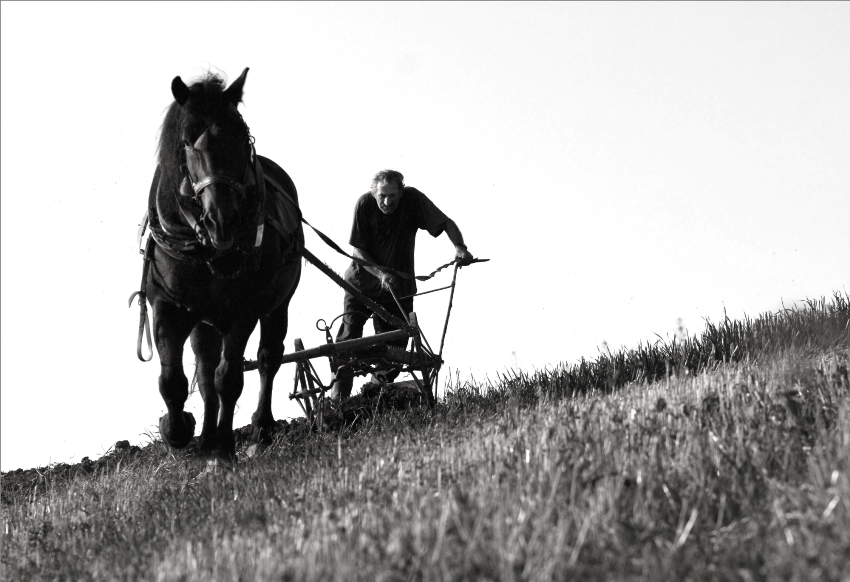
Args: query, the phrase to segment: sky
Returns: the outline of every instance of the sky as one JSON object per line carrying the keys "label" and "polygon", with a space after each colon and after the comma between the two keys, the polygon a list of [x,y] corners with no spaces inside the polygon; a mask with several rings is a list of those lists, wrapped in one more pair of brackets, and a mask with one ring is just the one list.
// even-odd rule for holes
{"label": "sky", "polygon": [[[460,270],[440,377],[493,382],[509,370],[535,371],[596,357],[606,344],[613,350],[673,336],[680,325],[699,334],[706,318],[750,316],[850,288],[850,2],[664,3],[260,3],[2,2],[0,6],[2,159],[0,178],[0,463],[3,471],[99,457],[119,439],[142,445],[157,437],[157,420],[166,410],[157,389],[158,359],[142,364],[135,353],[139,306],[126,303],[139,284],[142,262],[135,239],[155,165],[156,141],[175,75],[189,82],[211,68],[233,80],[249,66],[242,110],[260,153],[275,160],[295,180],[304,217],[343,245],[348,239],[354,203],[379,169],[396,168],[458,224],[473,255],[492,260]],[[343,291],[308,264],[290,307],[286,352],[300,336],[308,348],[324,342],[315,322],[341,313]],[[444,291],[416,299],[415,309],[430,343],[438,342],[449,299]],[[450,241],[421,232],[417,240],[417,271],[425,274],[454,257]],[[278,375],[273,410],[277,418],[297,417],[301,411],[288,399],[294,368],[287,364]],[[257,404],[258,377],[248,372],[235,423],[243,427]],[[306,246],[340,273],[348,263],[308,232]],[[201,397],[196,392],[186,404],[201,424]],[[449,284],[449,270],[419,290]],[[193,358],[187,345],[186,370],[191,375]],[[255,359],[256,336],[245,355]]]}

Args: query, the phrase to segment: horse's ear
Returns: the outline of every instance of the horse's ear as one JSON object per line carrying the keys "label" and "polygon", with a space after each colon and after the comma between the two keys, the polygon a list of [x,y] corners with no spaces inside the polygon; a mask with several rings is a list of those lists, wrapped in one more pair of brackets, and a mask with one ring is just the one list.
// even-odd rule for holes
{"label": "horse's ear", "polygon": [[247,66],[238,78],[228,87],[224,93],[226,99],[235,106],[242,100],[243,88],[249,69]]}
{"label": "horse's ear", "polygon": [[183,81],[180,76],[176,76],[173,80],[171,86],[172,93],[175,99],[180,106],[185,105],[190,95],[189,89]]}

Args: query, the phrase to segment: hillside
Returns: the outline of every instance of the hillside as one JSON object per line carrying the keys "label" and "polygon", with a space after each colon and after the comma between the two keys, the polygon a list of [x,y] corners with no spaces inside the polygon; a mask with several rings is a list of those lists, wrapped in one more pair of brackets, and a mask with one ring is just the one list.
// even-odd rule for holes
{"label": "hillside", "polygon": [[536,373],[512,372],[487,385],[456,381],[434,411],[409,403],[346,419],[321,434],[310,433],[302,422],[283,426],[271,445],[250,456],[243,442],[237,471],[206,471],[206,466],[155,441],[143,449],[121,444],[99,461],[2,474],[2,580],[577,580],[850,580],[850,297],[838,294],[798,309],[711,324],[697,337],[645,345]]}

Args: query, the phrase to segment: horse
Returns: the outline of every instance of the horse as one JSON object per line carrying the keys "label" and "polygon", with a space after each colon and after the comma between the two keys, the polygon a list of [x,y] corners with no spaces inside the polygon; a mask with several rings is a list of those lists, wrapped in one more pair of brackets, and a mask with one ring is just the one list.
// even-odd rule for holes
{"label": "horse", "polygon": [[189,338],[195,356],[197,385],[203,399],[204,412],[203,425],[196,447],[201,456],[235,462],[234,411],[244,386],[243,367],[245,347],[259,320],[260,337],[257,355],[261,394],[252,421],[254,439],[269,435],[276,428],[271,406],[274,377],[281,365],[288,322],[288,308],[301,276],[300,258],[304,243],[296,187],[287,173],[271,160],[256,154],[253,136],[238,110],[249,68],[226,89],[222,76],[209,72],[189,86],[177,75],[170,87],[174,98],[165,115],[158,142],[158,164],[149,196],[147,217],[151,235],[146,246],[141,305],[146,297],[152,308],[154,341],[160,361],[159,390],[168,411],[159,421],[160,435],[174,449],[187,448],[195,434],[195,418],[183,409],[189,393],[189,384],[182,365],[185,342]]}

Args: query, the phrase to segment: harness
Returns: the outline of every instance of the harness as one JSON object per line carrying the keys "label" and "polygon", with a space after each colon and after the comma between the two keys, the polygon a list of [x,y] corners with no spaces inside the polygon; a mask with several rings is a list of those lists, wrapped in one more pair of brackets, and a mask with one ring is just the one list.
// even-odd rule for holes
{"label": "harness", "polygon": [[[151,190],[155,203],[150,204],[138,236],[143,236],[145,226],[149,226],[151,236],[165,253],[175,258],[206,265],[212,274],[221,279],[235,278],[241,274],[250,255],[254,257],[255,268],[259,263],[259,256],[263,238],[265,219],[266,185],[261,163],[252,143],[250,156],[246,167],[244,184],[240,184],[228,176],[221,174],[202,177],[196,182],[190,180],[189,176],[185,177],[175,198],[181,215],[189,226],[170,224],[160,216],[159,203],[161,192],[160,168],[157,168]],[[256,193],[253,203],[244,218],[239,237],[231,248],[220,252],[211,245],[208,232],[203,223],[204,211],[199,199],[201,193],[206,186],[218,183],[227,185],[241,195],[245,194],[246,188],[256,185]],[[239,268],[234,273],[226,274],[216,268],[215,263],[221,259],[240,251],[243,255]]]}
{"label": "harness", "polygon": [[[194,182],[187,175],[181,184],[180,192],[174,194],[181,214],[189,226],[172,224],[160,218],[157,201],[160,197],[161,179],[161,167],[156,168],[149,196],[149,207],[142,219],[137,235],[137,240],[143,259],[143,268],[140,288],[129,297],[129,307],[137,296],[140,309],[139,330],[137,344],[137,357],[142,361],[150,361],[153,356],[150,326],[147,311],[147,278],[154,251],[154,245],[158,245],[165,253],[174,258],[206,265],[214,276],[221,279],[234,279],[244,271],[250,257],[255,270],[259,267],[266,220],[283,236],[287,234],[283,226],[272,216],[266,214],[267,180],[278,195],[288,197],[284,189],[269,176],[265,174],[252,142],[251,152],[245,173],[245,182],[241,184],[224,174],[204,176]],[[217,183],[224,184],[243,196],[250,186],[257,186],[254,202],[244,218],[240,233],[232,248],[222,251],[213,248],[206,229],[203,225],[204,212],[198,198],[205,187]],[[242,253],[242,258],[238,268],[233,273],[224,274],[213,264],[220,259],[235,253]],[[144,357],[142,351],[143,335],[146,340],[148,356]],[[151,234],[142,248],[142,241],[147,230]],[[190,184],[193,195],[183,193]],[[202,208],[196,218],[197,208]]]}

